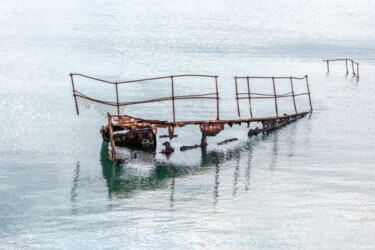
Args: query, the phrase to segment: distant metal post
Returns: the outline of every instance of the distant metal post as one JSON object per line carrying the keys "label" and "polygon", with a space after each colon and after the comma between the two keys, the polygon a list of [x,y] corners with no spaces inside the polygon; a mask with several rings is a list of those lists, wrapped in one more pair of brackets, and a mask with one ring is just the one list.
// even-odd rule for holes
{"label": "distant metal post", "polygon": [[117,110],[118,116],[120,116],[119,105],[118,89],[118,84],[119,83],[115,82],[116,90],[117,105]]}
{"label": "distant metal post", "polygon": [[252,109],[251,102],[250,86],[249,81],[249,77],[247,77],[247,81],[248,93],[249,103],[249,107],[251,119],[253,119]]}
{"label": "distant metal post", "polygon": [[218,76],[215,76],[216,93],[217,105],[217,120],[219,120],[219,98],[218,89],[218,85],[217,80]]}
{"label": "distant metal post", "polygon": [[351,60],[352,67],[353,75],[355,75],[354,66],[353,60]]}
{"label": "distant metal post", "polygon": [[311,102],[311,98],[310,93],[308,81],[308,77],[306,74],[305,78],[306,76],[306,81],[308,92],[310,107],[311,112],[313,110]]}
{"label": "distant metal post", "polygon": [[295,99],[294,89],[293,86],[292,77],[290,77],[290,79],[292,94],[293,100],[295,112],[297,115],[297,111]]}
{"label": "distant metal post", "polygon": [[357,63],[357,81],[359,81],[359,63]]}
{"label": "distant metal post", "polygon": [[276,91],[274,77],[272,77],[273,86],[274,92],[275,107],[277,118],[279,115],[278,114],[277,99]]}
{"label": "distant metal post", "polygon": [[79,110],[76,96],[74,84],[73,78],[73,74],[71,73],[70,72],[71,82],[72,82],[73,94],[75,101],[77,115],[79,115]]}
{"label": "distant metal post", "polygon": [[347,63],[348,59],[345,59],[346,63],[346,73],[348,76],[348,64]]}
{"label": "distant metal post", "polygon": [[234,77],[235,81],[236,93],[237,104],[238,116],[240,117],[239,101],[238,92],[237,81],[237,77]]}
{"label": "distant metal post", "polygon": [[327,59],[327,73],[329,73],[329,61]]}
{"label": "distant metal post", "polygon": [[173,115],[173,122],[175,122],[175,102],[174,91],[174,87],[173,76],[171,76],[171,80],[172,92],[172,99]]}

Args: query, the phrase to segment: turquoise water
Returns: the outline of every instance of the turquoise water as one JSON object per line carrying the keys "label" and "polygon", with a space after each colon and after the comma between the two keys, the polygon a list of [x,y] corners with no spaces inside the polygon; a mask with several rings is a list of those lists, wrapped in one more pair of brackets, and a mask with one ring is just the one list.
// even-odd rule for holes
{"label": "turquoise water", "polygon": [[[123,1],[5,1],[0,6],[0,83],[1,145],[0,156],[0,248],[134,248],[138,247],[173,248],[375,248],[375,127],[374,100],[375,54],[375,4],[371,1],[238,1],[179,1],[175,2]],[[197,149],[184,152],[176,152],[168,158],[163,155],[121,150],[125,162],[117,166],[107,160],[107,151],[98,130],[107,120],[93,109],[82,109],[80,116],[76,116],[69,75],[73,71],[115,81],[176,74],[206,74],[219,75],[221,117],[236,118],[233,76],[256,75],[309,76],[314,113],[274,133],[248,138],[246,126],[227,127],[219,136],[208,139],[209,145],[206,150]],[[329,76],[322,58],[354,58],[360,65],[360,82],[345,74],[345,66],[341,63],[332,64]],[[198,143],[200,139],[199,127],[188,126],[175,131],[180,136],[171,142],[177,150],[181,145]],[[163,93],[159,84],[142,86],[142,95],[132,85],[120,92],[122,99]],[[135,115],[147,112],[148,116],[158,117],[170,113],[170,104],[163,104],[155,110],[139,106],[123,111]],[[203,114],[208,103],[186,113],[178,109],[178,119],[193,119]],[[110,98],[111,90],[83,84],[82,89]],[[215,143],[236,136],[239,140],[220,147]],[[259,113],[271,111],[273,102],[258,107]],[[193,86],[203,91],[205,84]],[[246,102],[241,106],[246,118]]]}

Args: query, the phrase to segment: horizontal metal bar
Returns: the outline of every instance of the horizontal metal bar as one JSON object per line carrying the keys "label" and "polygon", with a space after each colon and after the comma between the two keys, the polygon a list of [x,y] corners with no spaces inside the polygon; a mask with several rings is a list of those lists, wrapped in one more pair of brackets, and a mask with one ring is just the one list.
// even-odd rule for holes
{"label": "horizontal metal bar", "polygon": [[[167,79],[173,77],[203,77],[216,78],[219,76],[209,75],[199,75],[188,74],[184,75],[178,75],[166,76],[151,78],[144,79],[134,80],[127,81],[117,82],[119,84],[124,83],[128,83],[145,81],[163,79]],[[115,84],[115,82],[113,82],[97,78],[93,77],[78,73],[71,73],[71,75],[79,76],[94,80],[103,82],[111,84]]]}
{"label": "horizontal metal bar", "polygon": [[[250,96],[250,99],[266,99],[273,98],[276,96],[272,95],[268,95],[263,97],[256,96],[254,97]],[[277,95],[276,98],[293,97],[293,94],[291,94],[287,93],[289,94]],[[301,93],[299,94],[294,94],[294,96],[308,95],[308,93]],[[238,99],[249,99],[249,97],[237,97],[239,98],[235,98]]]}
{"label": "horizontal metal bar", "polygon": [[300,77],[301,78],[297,77],[271,77],[255,76],[243,76],[239,77],[237,76],[234,78],[241,79],[248,79],[246,78],[253,79],[288,79],[292,78],[293,79],[302,80],[306,78],[308,76]]}
{"label": "horizontal metal bar", "polygon": [[173,77],[173,78],[180,77],[205,77],[214,78],[219,76],[207,75],[170,75],[172,76],[167,76],[151,78],[142,79],[126,81],[118,82],[119,84],[128,83],[138,82],[154,80],[163,79],[167,79]]}
{"label": "horizontal metal bar", "polygon": [[78,76],[79,76],[87,78],[94,80],[103,82],[111,84],[115,84],[115,82],[112,82],[108,81],[93,77],[77,73],[71,73],[72,77],[73,75]]}
{"label": "horizontal metal bar", "polygon": [[325,62],[329,61],[327,62],[332,61],[347,61],[345,60],[350,61],[351,61],[356,64],[360,64],[359,63],[352,59],[325,59],[327,60],[321,60]]}

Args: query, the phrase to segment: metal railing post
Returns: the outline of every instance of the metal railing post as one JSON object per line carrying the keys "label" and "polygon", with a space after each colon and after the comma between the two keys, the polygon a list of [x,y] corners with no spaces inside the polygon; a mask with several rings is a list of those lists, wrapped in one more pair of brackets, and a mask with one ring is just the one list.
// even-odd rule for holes
{"label": "metal railing post", "polygon": [[357,81],[359,81],[359,63],[357,63]]}
{"label": "metal railing post", "polygon": [[115,82],[116,90],[117,105],[117,110],[118,116],[120,116],[119,103],[118,88],[118,84],[119,83]]}
{"label": "metal railing post", "polygon": [[171,76],[171,80],[172,92],[172,99],[173,115],[173,122],[175,122],[175,100],[174,91],[174,87],[173,76]]}
{"label": "metal railing post", "polygon": [[249,77],[247,77],[247,81],[248,93],[249,102],[249,106],[250,116],[252,120],[253,118],[252,110],[251,101],[250,86],[249,81]]}
{"label": "metal railing post", "polygon": [[308,93],[309,98],[310,110],[311,112],[313,110],[312,106],[310,93],[308,81],[308,77],[306,74],[306,81]]}
{"label": "metal railing post", "polygon": [[297,115],[298,112],[297,111],[295,99],[294,89],[292,79],[292,77],[290,77],[290,79],[292,94],[293,100],[295,112]]}
{"label": "metal railing post", "polygon": [[219,99],[218,88],[218,84],[217,80],[218,76],[215,76],[216,93],[217,105],[217,120],[219,120]]}
{"label": "metal railing post", "polygon": [[275,84],[274,77],[272,77],[273,86],[274,92],[275,108],[277,118],[279,116],[278,114],[277,99]]}
{"label": "metal railing post", "polygon": [[236,93],[237,106],[238,114],[239,118],[240,116],[239,101],[238,93],[237,78],[238,77],[234,77],[235,81]]}
{"label": "metal railing post", "polygon": [[73,75],[74,74],[70,73],[71,81],[72,82],[73,94],[75,101],[77,115],[79,115],[79,110],[76,96],[74,84]]}
{"label": "metal railing post", "polygon": [[345,59],[346,63],[346,73],[348,76],[348,64],[347,63],[348,59]]}

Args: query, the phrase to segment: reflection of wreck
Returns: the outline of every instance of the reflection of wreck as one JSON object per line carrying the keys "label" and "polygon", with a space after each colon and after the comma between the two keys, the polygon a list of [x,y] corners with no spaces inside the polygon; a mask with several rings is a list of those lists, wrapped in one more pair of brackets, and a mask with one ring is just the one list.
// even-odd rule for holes
{"label": "reflection of wreck", "polygon": [[[249,126],[253,122],[262,122],[262,128],[250,129],[248,134],[249,136],[274,130],[298,119],[304,116],[312,110],[310,94],[307,75],[301,78],[293,77],[235,77],[236,95],[238,116],[240,117],[239,101],[242,99],[247,99],[249,103],[250,118],[242,119],[220,119],[219,98],[217,76],[205,75],[179,75],[153,78],[119,82],[111,82],[95,78],[80,74],[70,74],[72,82],[73,91],[73,95],[75,99],[77,115],[79,112],[79,102],[88,102],[98,104],[107,108],[108,124],[100,130],[104,140],[109,142],[108,153],[109,151],[109,160],[116,161],[116,151],[115,146],[127,146],[142,147],[154,149],[156,144],[156,136],[158,128],[168,128],[168,135],[161,135],[160,138],[173,138],[178,136],[174,133],[176,128],[188,125],[199,125],[202,136],[200,145],[186,147],[182,147],[181,150],[199,147],[205,147],[207,144],[207,136],[215,136],[223,130],[225,124],[229,125],[245,123]],[[119,96],[118,85],[123,84],[157,80],[161,79],[170,80],[171,86],[171,96],[162,98],[130,102],[119,102]],[[176,121],[175,108],[175,101],[186,99],[211,99],[216,100],[216,120]],[[120,114],[120,108],[131,105],[159,102],[171,101],[173,113],[172,116],[172,121],[153,120],[138,118]],[[114,85],[116,90],[116,101],[110,102],[91,98],[75,89],[73,76],[77,76]],[[216,92],[191,95],[185,95],[175,96],[174,78],[188,78],[190,77],[214,79]],[[276,116],[255,118],[254,119],[252,111],[252,99],[273,99],[275,107]],[[268,79],[272,81],[273,89],[273,93],[271,94],[250,92],[250,79]],[[294,113],[280,115],[278,109],[278,98],[292,98],[294,106]],[[307,95],[309,99],[310,110],[303,112],[297,112],[295,96]],[[276,93],[275,81],[279,79],[290,80],[290,92],[281,94]],[[307,92],[301,93],[294,93],[293,80],[306,80]],[[246,80],[247,86],[247,92],[241,93],[238,90],[238,80]],[[169,142],[164,144],[166,147],[161,153],[170,153],[174,151]]]}

